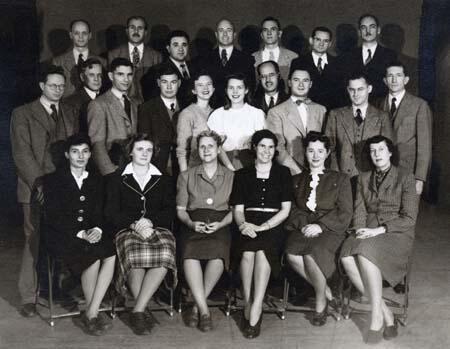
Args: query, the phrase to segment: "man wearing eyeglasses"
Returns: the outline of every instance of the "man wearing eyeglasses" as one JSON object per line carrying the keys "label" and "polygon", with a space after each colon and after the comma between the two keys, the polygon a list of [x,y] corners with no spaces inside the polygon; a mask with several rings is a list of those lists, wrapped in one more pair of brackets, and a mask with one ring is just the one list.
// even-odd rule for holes
{"label": "man wearing eyeglasses", "polygon": [[285,101],[289,96],[285,93],[284,82],[281,77],[279,67],[277,63],[273,61],[267,61],[257,65],[257,70],[259,81],[253,100],[253,105],[258,108],[263,110],[267,114],[268,110]]}
{"label": "man wearing eyeglasses", "polygon": [[131,97],[135,99],[141,104],[144,100],[141,85],[141,80],[151,67],[162,62],[162,54],[148,46],[144,42],[147,37],[148,30],[147,32],[148,25],[144,17],[140,16],[132,16],[127,19],[126,33],[128,40],[127,44],[122,45],[108,52],[108,64],[110,65],[113,60],[118,57],[125,58],[131,61],[134,67],[134,76],[132,84],[128,94]]}
{"label": "man wearing eyeglasses", "polygon": [[309,41],[311,51],[293,60],[291,64],[291,70],[300,67],[306,67],[311,74],[313,84],[309,93],[309,98],[318,103],[325,106],[328,110],[337,106],[339,102],[335,97],[336,80],[335,57],[328,52],[332,44],[332,33],[330,29],[326,27],[320,26],[313,29]]}
{"label": "man wearing eyeglasses", "polygon": [[17,171],[18,183],[17,187],[18,201],[23,207],[25,243],[19,276],[18,287],[22,303],[21,314],[26,317],[36,316],[36,308],[35,301],[37,282],[36,266],[39,247],[39,207],[43,200],[42,188],[40,182],[42,176],[53,171],[61,162],[63,155],[62,144],[66,138],[78,131],[78,117],[75,110],[61,101],[65,88],[65,76],[63,68],[51,65],[41,76],[39,80],[39,86],[42,92],[41,96],[33,102],[16,108],[12,114],[10,132],[13,158]]}
{"label": "man wearing eyeglasses", "polygon": [[308,97],[310,89],[313,84],[309,71],[303,67],[299,67],[291,71],[288,82],[291,93],[290,97],[286,101],[275,107],[269,110],[266,121],[267,128],[273,132],[278,138],[278,144],[277,149],[279,153],[277,159],[279,163],[290,168],[292,175],[297,174],[302,172],[304,168],[305,150],[303,144],[303,139],[309,131],[321,131],[326,111],[325,107],[314,102]]}

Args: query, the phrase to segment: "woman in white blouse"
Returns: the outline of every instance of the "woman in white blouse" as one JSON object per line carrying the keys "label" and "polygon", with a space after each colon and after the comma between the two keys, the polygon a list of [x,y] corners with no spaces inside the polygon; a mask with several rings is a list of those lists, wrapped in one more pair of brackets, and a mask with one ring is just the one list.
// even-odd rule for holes
{"label": "woman in white blouse", "polygon": [[248,104],[248,85],[244,76],[240,74],[227,76],[226,85],[226,101],[224,106],[214,111],[210,116],[208,122],[209,129],[213,130],[223,137],[225,141],[222,147],[224,151],[220,155],[221,162],[229,169],[234,171],[246,166],[253,164],[254,158],[250,151],[250,139],[254,132],[265,128],[265,115],[263,111]]}

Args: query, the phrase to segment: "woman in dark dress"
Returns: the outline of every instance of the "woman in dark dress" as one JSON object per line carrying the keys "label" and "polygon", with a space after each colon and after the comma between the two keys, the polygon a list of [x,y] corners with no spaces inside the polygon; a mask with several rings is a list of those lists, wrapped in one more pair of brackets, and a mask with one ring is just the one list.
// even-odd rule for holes
{"label": "woman in dark dress", "polygon": [[392,312],[385,303],[382,297],[382,291],[383,279],[393,286],[397,285],[406,274],[414,240],[415,226],[418,210],[418,197],[416,193],[414,175],[391,164],[391,158],[394,148],[392,141],[383,136],[376,136],[367,140],[371,160],[375,167],[373,171],[361,173],[358,179],[353,220],[352,225],[352,232],[343,244],[341,251],[341,261],[348,276],[354,285],[361,293],[370,299],[371,309],[371,316],[370,327],[366,341],[370,343],[380,342],[383,336],[387,340],[397,336],[397,326]]}
{"label": "woman in dark dress", "polygon": [[44,230],[47,235],[47,244],[50,255],[62,258],[72,272],[77,275],[81,275],[81,283],[86,303],[86,310],[82,315],[82,323],[88,333],[94,335],[100,335],[113,326],[110,320],[104,313],[99,313],[99,308],[113,276],[115,260],[115,252],[111,237],[104,230],[102,218],[103,202],[103,182],[102,177],[92,171],[85,171],[91,154],[91,145],[89,137],[78,134],[67,138],[65,156],[68,160],[69,165],[60,169],[44,178]]}
{"label": "woman in dark dress", "polygon": [[153,326],[152,317],[144,313],[149,301],[164,279],[168,271],[172,270],[173,284],[176,285],[175,240],[170,230],[172,225],[175,211],[174,187],[170,178],[164,175],[150,162],[155,150],[153,142],[144,134],[140,134],[133,137],[130,141],[127,149],[132,161],[123,168],[118,170],[108,178],[105,212],[106,218],[115,234],[115,238],[118,261],[118,274],[116,280],[116,289],[124,295],[129,289],[136,302],[130,317],[130,323],[134,332],[139,335],[145,335]]}
{"label": "woman in dark dress", "polygon": [[292,198],[292,182],[289,170],[273,161],[276,152],[277,140],[276,136],[268,130],[261,130],[254,133],[251,140],[251,148],[256,155],[255,165],[238,170],[235,175],[230,203],[234,207],[233,211],[235,221],[240,230],[239,252],[241,256],[240,269],[243,287],[245,305],[244,314],[244,335],[248,338],[254,338],[259,335],[262,318],[262,306],[266,290],[271,273],[276,276],[280,269],[280,258],[284,242],[284,232],[282,224],[289,214]]}
{"label": "woman in dark dress", "polygon": [[[198,327],[203,333],[212,329],[212,321],[206,300],[222,274],[224,269],[229,267],[229,261],[231,238],[229,226],[232,221],[232,216],[228,202],[233,182],[234,173],[218,163],[217,159],[222,141],[220,136],[213,131],[204,131],[199,134],[197,140],[199,157],[203,163],[181,173],[178,179],[177,192],[177,214],[182,224],[180,238],[183,264],[186,280],[192,292],[196,304],[190,312],[187,323],[191,327]],[[207,261],[204,274],[201,265],[201,260]]]}
{"label": "woman in dark dress", "polygon": [[334,171],[325,168],[325,162],[329,155],[330,140],[326,136],[318,132],[310,131],[304,140],[306,161],[310,171],[305,171],[293,177],[295,202],[285,226],[289,234],[286,245],[287,260],[294,270],[310,283],[314,287],[316,299],[315,312],[311,321],[314,326],[321,326],[326,323],[328,302],[332,297],[331,292],[327,284],[327,279],[331,277],[336,268],[336,252],[345,237],[345,233],[350,223],[353,212],[353,206],[350,180],[347,175]]}

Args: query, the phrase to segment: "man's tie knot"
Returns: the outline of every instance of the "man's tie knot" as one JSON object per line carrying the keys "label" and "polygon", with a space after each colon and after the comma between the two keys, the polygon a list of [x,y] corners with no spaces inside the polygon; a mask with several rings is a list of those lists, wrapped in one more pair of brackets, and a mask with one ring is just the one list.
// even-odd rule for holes
{"label": "man's tie knot", "polygon": [[303,101],[299,99],[295,101],[296,105],[299,106],[303,103]]}
{"label": "man's tie knot", "polygon": [[171,112],[175,112],[175,103],[171,103],[170,106],[170,110]]}
{"label": "man's tie knot", "polygon": [[224,67],[227,63],[228,59],[227,55],[227,51],[224,49],[222,49],[221,54],[221,62]]}
{"label": "man's tie knot", "polygon": [[358,108],[356,111],[356,113],[355,120],[358,126],[360,126],[363,122],[362,113],[360,109]]}
{"label": "man's tie knot", "polygon": [[372,59],[372,53],[371,49],[368,49],[367,52],[368,54],[366,60],[364,61],[364,65],[367,65]]}
{"label": "man's tie knot", "polygon": [[84,61],[84,58],[82,53],[80,53],[78,57],[77,65],[81,65]]}

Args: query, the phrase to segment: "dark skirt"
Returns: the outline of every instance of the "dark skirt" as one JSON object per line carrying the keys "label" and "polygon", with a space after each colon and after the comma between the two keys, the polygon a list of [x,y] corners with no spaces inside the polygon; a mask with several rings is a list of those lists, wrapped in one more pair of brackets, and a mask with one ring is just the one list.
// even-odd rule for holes
{"label": "dark skirt", "polygon": [[[285,232],[283,228],[283,224],[279,224],[279,225],[269,230],[258,233],[255,239],[240,234],[238,244],[239,254],[241,258],[243,253],[248,251],[255,252],[263,250],[271,268],[271,273],[274,278],[278,277],[281,267],[281,256],[285,240]],[[278,213],[276,212],[245,211],[246,222],[255,224],[256,225],[260,225],[264,223],[276,214]]]}
{"label": "dark skirt", "polygon": [[357,239],[354,234],[350,235],[344,242],[341,250],[340,257],[359,255],[363,256],[372,262],[380,269],[383,279],[387,281],[391,286],[397,285],[406,274],[408,266],[409,258],[412,252],[413,240],[404,233],[389,232],[385,234],[381,234],[371,238],[365,239]]}
{"label": "dark skirt", "polygon": [[115,240],[118,260],[117,267],[117,276],[115,281],[115,285],[118,292],[125,295],[127,293],[126,280],[131,269],[142,269],[163,267],[168,268],[171,279],[167,281],[169,287],[175,287],[177,282],[177,272],[175,256],[176,246],[174,237],[170,231],[166,229],[157,227],[149,239],[143,240],[139,234],[130,229],[125,229],[117,233]]}
{"label": "dark skirt", "polygon": [[[212,234],[204,234],[196,232],[183,224],[180,230],[180,239],[182,259],[194,259],[201,260],[222,259],[225,267],[228,271],[230,256],[231,235],[229,225],[223,228],[218,230]],[[227,215],[229,211],[218,211],[207,209],[197,209],[188,213],[192,221],[213,222],[220,221]]]}
{"label": "dark skirt", "polygon": [[101,260],[115,255],[115,248],[112,240],[109,235],[108,235],[103,232],[102,237],[99,242],[92,244],[83,239],[75,238],[72,244],[58,244],[57,242],[49,241],[48,246],[50,255],[55,256],[62,259],[71,272],[76,276],[80,275],[88,268],[98,260]]}

